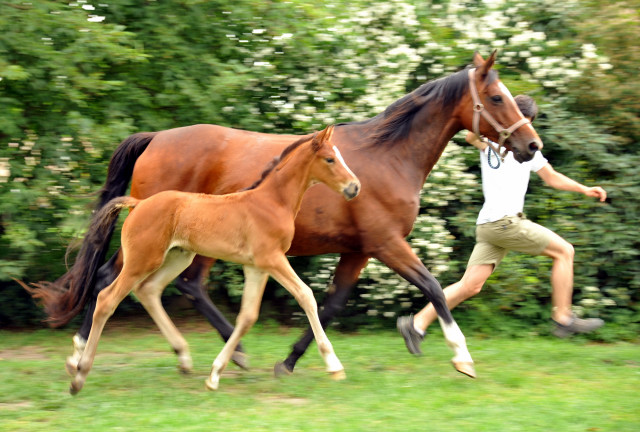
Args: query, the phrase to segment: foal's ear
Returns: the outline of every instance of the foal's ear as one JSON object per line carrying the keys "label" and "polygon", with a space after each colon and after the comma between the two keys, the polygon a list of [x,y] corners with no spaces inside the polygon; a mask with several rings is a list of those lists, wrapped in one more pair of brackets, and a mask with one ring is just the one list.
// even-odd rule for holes
{"label": "foal's ear", "polygon": [[333,135],[334,125],[330,125],[325,128],[325,129],[318,133],[316,137],[314,139],[319,147],[325,144],[326,143],[330,142],[332,135]]}

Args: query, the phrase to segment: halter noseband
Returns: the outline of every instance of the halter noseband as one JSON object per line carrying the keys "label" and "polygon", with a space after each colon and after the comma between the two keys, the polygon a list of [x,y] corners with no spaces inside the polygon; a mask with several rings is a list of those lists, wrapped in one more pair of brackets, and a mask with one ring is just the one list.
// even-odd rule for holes
{"label": "halter noseband", "polygon": [[[528,119],[524,117],[507,128],[502,127],[484,107],[480,100],[475,81],[475,75],[476,67],[468,70],[470,90],[473,102],[473,114],[472,123],[473,133],[477,136],[484,142],[488,144],[492,151],[496,153],[503,160],[506,153],[502,155],[501,151],[505,141],[510,137],[513,132],[523,125],[530,123]],[[479,131],[479,127],[480,115],[499,133],[499,141],[497,150],[494,146],[496,144],[482,136]]]}

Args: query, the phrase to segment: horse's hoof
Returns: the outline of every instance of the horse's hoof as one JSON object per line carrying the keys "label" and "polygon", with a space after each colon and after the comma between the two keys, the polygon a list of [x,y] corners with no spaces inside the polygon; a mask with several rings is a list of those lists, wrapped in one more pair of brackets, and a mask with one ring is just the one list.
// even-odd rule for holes
{"label": "horse's hoof", "polygon": [[233,355],[232,353],[231,361],[239,367],[244,370],[249,370],[249,359],[248,355],[243,352],[238,351],[234,351]]}
{"label": "horse's hoof", "polygon": [[219,382],[218,380],[214,381],[210,378],[212,377],[208,377],[205,381],[205,384],[207,389],[212,391],[216,391],[218,388]]}
{"label": "horse's hoof", "polygon": [[274,375],[279,378],[282,377],[291,375],[293,371],[288,369],[284,363],[285,362],[277,362],[274,367]]}
{"label": "horse's hoof", "polygon": [[346,379],[346,374],[344,370],[345,369],[337,371],[331,372],[329,373],[332,380],[337,381],[343,380]]}
{"label": "horse's hoof", "polygon": [[459,361],[452,361],[453,365],[457,371],[471,378],[476,378],[476,373],[473,362]]}
{"label": "horse's hoof", "polygon": [[73,361],[71,357],[68,357],[66,362],[65,365],[65,369],[68,375],[72,377],[75,377],[78,371],[77,366],[77,362]]}

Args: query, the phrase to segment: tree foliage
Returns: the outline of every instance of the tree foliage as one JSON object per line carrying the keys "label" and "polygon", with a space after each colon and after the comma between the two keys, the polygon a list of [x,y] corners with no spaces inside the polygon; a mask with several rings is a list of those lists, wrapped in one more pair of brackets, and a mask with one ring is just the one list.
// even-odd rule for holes
{"label": "tree foliage", "polygon": [[[582,196],[550,190],[533,180],[527,202],[527,215],[568,239],[576,248],[575,305],[578,313],[603,317],[614,324],[600,334],[606,338],[634,338],[640,325],[637,306],[640,277],[637,239],[628,233],[638,216],[638,186],[639,88],[637,76],[639,24],[637,1],[603,3],[589,0],[465,1],[279,1],[121,0],[110,3],[34,1],[28,3],[11,0],[0,3],[0,99],[3,106],[0,129],[0,324],[21,323],[38,316],[38,310],[11,278],[52,280],[64,272],[65,247],[87,225],[95,192],[103,182],[109,157],[117,143],[132,133],[202,123],[214,123],[258,131],[305,133],[333,122],[360,120],[377,114],[392,102],[426,81],[456,71],[470,62],[473,52],[497,50],[501,78],[513,92],[534,95],[543,113],[535,125],[545,143],[545,154],[556,169],[585,184],[605,186],[611,197],[609,204],[598,204]],[[477,173],[477,154],[456,137],[427,181],[422,194],[422,208],[409,241],[444,286],[459,279],[474,242],[475,218],[482,202]],[[543,330],[549,315],[549,262],[546,258],[512,254],[506,259],[480,295],[460,306],[456,313],[462,325],[480,331],[529,328]],[[412,286],[375,261],[369,265],[341,323],[392,322],[394,315],[422,307],[424,300]],[[336,256],[293,260],[298,271],[320,296],[329,280]],[[239,299],[238,267],[217,264],[210,278],[233,303]],[[288,297],[278,287],[269,296],[282,304]]]}

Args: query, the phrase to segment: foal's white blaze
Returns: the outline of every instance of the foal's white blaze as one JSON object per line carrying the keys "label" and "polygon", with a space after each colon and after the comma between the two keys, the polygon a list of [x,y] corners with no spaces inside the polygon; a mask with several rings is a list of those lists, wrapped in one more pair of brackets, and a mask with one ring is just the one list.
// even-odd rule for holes
{"label": "foal's white blaze", "polygon": [[347,165],[342,156],[338,148],[334,145],[332,147],[336,155],[336,157],[338,160],[343,166],[347,171],[349,173],[353,176],[355,177],[355,175]]}
{"label": "foal's white blaze", "polygon": [[438,318],[448,346],[454,351],[454,356],[452,359],[453,362],[466,362],[473,363],[473,361],[466,345],[466,339],[455,321],[453,321],[449,324],[445,323],[439,316]]}

